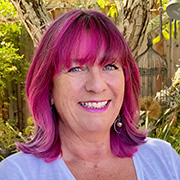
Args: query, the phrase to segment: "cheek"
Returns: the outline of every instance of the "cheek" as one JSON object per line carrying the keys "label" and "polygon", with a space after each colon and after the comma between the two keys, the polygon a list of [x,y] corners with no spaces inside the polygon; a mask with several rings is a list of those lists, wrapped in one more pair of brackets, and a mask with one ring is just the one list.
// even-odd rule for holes
{"label": "cheek", "polygon": [[124,96],[125,86],[125,81],[124,76],[122,76],[117,83],[118,85],[117,84],[118,87],[117,88],[120,94]]}
{"label": "cheek", "polygon": [[118,107],[121,107],[124,99],[125,83],[124,75],[122,74],[123,75],[116,77],[118,78],[114,78],[113,83],[113,91],[118,104]]}
{"label": "cheek", "polygon": [[75,79],[67,77],[62,77],[54,80],[53,96],[54,100],[57,105],[57,106],[61,104],[61,106],[65,105],[70,103],[77,98],[77,94],[81,93],[80,92],[80,81],[77,82]]}
{"label": "cheek", "polygon": [[71,104],[70,99],[72,98],[70,94],[71,92],[69,90],[69,84],[63,83],[57,83],[56,81],[56,84],[54,84],[53,94],[54,102],[56,109],[58,113],[61,117],[61,119],[64,113],[67,114],[68,110],[68,107],[72,105]]}
{"label": "cheek", "polygon": [[119,96],[123,96],[124,95],[125,85],[125,78],[123,72],[119,72],[119,73],[115,75],[110,77],[108,81],[110,84],[110,85],[112,88],[115,94]]}

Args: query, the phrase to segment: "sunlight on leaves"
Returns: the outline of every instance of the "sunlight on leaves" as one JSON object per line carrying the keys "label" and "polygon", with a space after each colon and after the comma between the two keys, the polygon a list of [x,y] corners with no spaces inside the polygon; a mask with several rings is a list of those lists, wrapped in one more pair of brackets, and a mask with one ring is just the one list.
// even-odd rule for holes
{"label": "sunlight on leaves", "polygon": [[153,44],[155,44],[159,42],[160,40],[160,35],[158,36],[157,37],[153,39]]}
{"label": "sunlight on leaves", "polygon": [[105,0],[97,0],[98,5],[103,9],[104,9],[106,4]]}
{"label": "sunlight on leaves", "polygon": [[110,15],[112,17],[116,16],[117,18],[118,14],[117,9],[115,4],[111,4],[111,6],[109,10],[107,15]]}
{"label": "sunlight on leaves", "polygon": [[162,31],[162,33],[165,39],[168,40],[170,36],[169,35],[169,34],[166,29]]}

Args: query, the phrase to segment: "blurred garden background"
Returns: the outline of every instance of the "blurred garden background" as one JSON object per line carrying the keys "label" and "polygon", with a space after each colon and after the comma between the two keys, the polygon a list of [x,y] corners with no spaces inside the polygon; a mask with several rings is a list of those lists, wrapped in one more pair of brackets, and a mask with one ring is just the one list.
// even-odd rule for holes
{"label": "blurred garden background", "polygon": [[44,32],[52,21],[64,13],[74,9],[94,9],[106,14],[116,25],[124,37],[129,46],[132,51],[140,72],[142,85],[141,90],[142,92],[140,100],[140,119],[138,123],[138,128],[143,129],[149,129],[149,136],[163,139],[171,143],[171,144],[180,155],[180,13],[178,9],[172,9],[176,16],[174,16],[168,13],[168,9],[174,1],[166,0],[96,0],[66,0],[62,1],[58,0],[0,0],[0,160],[12,153],[17,152],[15,145],[15,141],[19,141],[26,142],[32,138],[34,128],[33,119],[28,109],[24,90],[27,71],[32,59],[33,54]]}

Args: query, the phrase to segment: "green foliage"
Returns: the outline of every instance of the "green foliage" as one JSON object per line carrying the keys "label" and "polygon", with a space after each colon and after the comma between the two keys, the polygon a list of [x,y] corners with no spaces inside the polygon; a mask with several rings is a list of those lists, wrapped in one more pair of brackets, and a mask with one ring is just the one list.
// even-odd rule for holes
{"label": "green foliage", "polygon": [[32,116],[28,118],[27,121],[28,126],[25,128],[24,132],[25,136],[28,136],[26,137],[31,138],[32,134],[33,136],[34,128],[34,121]]}
{"label": "green foliage", "polygon": [[[177,39],[177,35],[179,31],[180,33],[180,21],[176,21],[174,20],[172,21],[171,36],[172,38]],[[163,31],[162,29],[162,34],[165,39],[165,40],[169,40],[170,38],[170,27],[169,22],[168,24],[164,24],[162,27]],[[159,35],[153,40],[153,44],[154,44],[160,41],[160,35]],[[175,33],[175,28],[174,28],[176,25],[176,31]]]}
{"label": "green foliage", "polygon": [[[22,54],[21,56],[19,50],[22,45],[19,41],[22,31],[23,28],[21,23],[20,22],[17,18],[17,12],[12,4],[7,0],[0,0],[0,53],[0,98],[3,103],[4,103],[3,106],[8,106],[7,100],[6,93],[11,82],[18,83],[24,82],[28,66],[28,64],[24,59]],[[11,96],[7,97],[10,98],[14,98]]]}
{"label": "green foliage", "polygon": [[5,39],[9,41],[15,38],[15,39],[19,36],[21,35],[21,30],[22,28],[20,23],[18,22],[4,22],[6,23],[0,22],[0,29],[1,29],[0,33],[0,37],[1,39]]}
{"label": "green foliage", "polygon": [[[149,134],[150,138],[151,137],[162,139],[170,143],[171,143],[172,147],[180,154],[180,101],[180,67],[175,74],[174,78],[172,80],[172,85],[167,89],[162,90],[156,94],[156,96],[154,100],[153,101],[143,102],[143,104],[140,103],[141,106],[140,127],[144,129],[149,129],[151,130]],[[155,101],[160,104],[163,108],[162,107],[162,111],[159,116],[152,116],[153,113],[158,111],[157,105],[155,106],[153,102],[155,102]],[[148,103],[148,109],[143,107],[147,107],[146,103],[147,105]]]}
{"label": "green foliage", "polygon": [[180,132],[179,134],[180,128],[180,108],[176,113],[170,108],[166,110],[165,110],[155,124],[154,123],[154,127],[152,130],[149,134],[150,137],[153,137],[165,140],[170,143],[171,143],[172,147],[180,154]]}
{"label": "green foliage", "polygon": [[21,34],[22,27],[20,22],[17,19],[17,12],[12,4],[7,0],[0,0],[0,41],[11,42],[13,41],[13,45],[14,43],[17,47],[18,45],[18,39]]}
{"label": "green foliage", "polygon": [[[178,20],[172,20],[171,36],[172,38],[177,39],[177,33],[180,32],[180,21]],[[169,40],[170,38],[170,25],[168,20],[168,23],[164,24],[162,27],[163,31],[162,29],[162,34],[165,39],[165,40]],[[166,13],[166,10],[167,6],[170,1],[171,0],[162,0],[163,13]],[[160,40],[160,35],[159,35],[153,40],[153,44],[158,43]],[[159,0],[157,2],[157,4],[159,4]],[[176,32],[175,27],[175,25],[177,30]]]}
{"label": "green foliage", "polygon": [[17,12],[12,4],[7,0],[0,0],[0,17],[4,17],[3,18],[5,17],[9,19],[15,17],[17,14]]}
{"label": "green foliage", "polygon": [[14,124],[10,123],[10,121],[3,121],[3,119],[0,119],[0,148],[4,149],[8,149],[14,147],[15,145],[15,141],[19,139],[19,135],[20,135],[18,130],[16,129]]}
{"label": "green foliage", "polygon": [[170,108],[163,110],[161,114],[158,118],[154,119],[152,119],[148,116],[148,112],[144,117],[142,115],[141,117],[141,129],[143,125],[145,128],[145,129],[150,129],[149,137],[157,138],[162,139],[170,143],[175,150],[180,154],[180,113],[180,107],[179,107],[175,109],[174,108]]}
{"label": "green foliage", "polygon": [[[32,139],[32,137],[34,130],[34,122],[32,117],[29,117],[27,120],[28,125],[23,132],[23,133],[19,131],[18,127],[17,129],[17,125],[16,121],[10,120],[2,120],[4,119],[0,118],[0,153],[2,149],[8,149],[12,152],[17,152],[18,150],[16,149],[15,142],[27,142]],[[1,156],[1,153],[0,155],[0,159],[4,159],[5,158]]]}
{"label": "green foliage", "polygon": [[27,64],[23,61],[22,60],[23,56],[21,56],[17,53],[18,49],[13,47],[15,46],[9,42],[9,43],[2,42],[1,44],[0,53],[0,98],[3,98],[5,95],[5,91],[8,87],[8,84],[13,80],[18,83],[23,79],[23,75],[21,72],[23,68],[24,70],[24,65]]}

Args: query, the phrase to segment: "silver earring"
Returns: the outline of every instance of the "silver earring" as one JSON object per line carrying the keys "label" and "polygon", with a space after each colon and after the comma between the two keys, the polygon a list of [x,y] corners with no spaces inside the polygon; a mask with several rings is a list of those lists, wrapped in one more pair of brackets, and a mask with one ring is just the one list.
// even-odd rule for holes
{"label": "silver earring", "polygon": [[55,109],[54,108],[54,100],[52,96],[50,99],[50,103],[49,101],[50,105],[51,110]]}
{"label": "silver earring", "polygon": [[52,98],[51,97],[50,102],[51,106],[55,105],[54,104],[54,99]]}
{"label": "silver earring", "polygon": [[116,133],[120,134],[121,133],[118,129],[122,127],[121,118],[119,117],[115,120],[114,125],[114,129]]}

